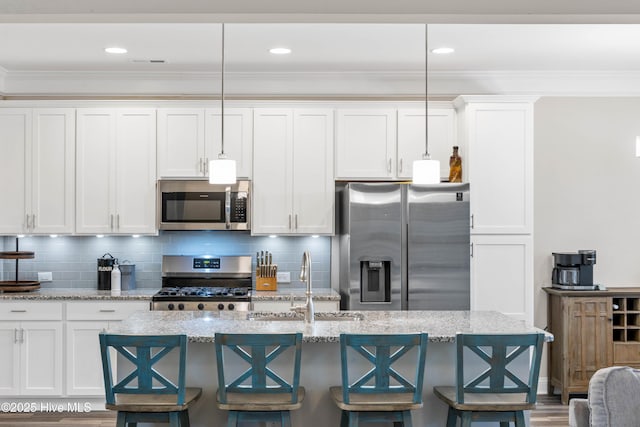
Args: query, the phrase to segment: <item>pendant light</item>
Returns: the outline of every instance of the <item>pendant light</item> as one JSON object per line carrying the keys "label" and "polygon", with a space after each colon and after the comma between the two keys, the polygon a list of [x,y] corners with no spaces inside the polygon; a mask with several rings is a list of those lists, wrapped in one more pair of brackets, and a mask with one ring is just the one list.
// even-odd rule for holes
{"label": "pendant light", "polygon": [[440,162],[437,160],[432,160],[430,157],[428,145],[428,87],[428,27],[425,23],[425,152],[422,160],[417,160],[413,162],[412,177],[413,184],[436,184],[440,183]]}
{"label": "pendant light", "polygon": [[235,184],[237,179],[236,176],[236,164],[235,160],[227,159],[224,150],[225,137],[224,128],[224,76],[225,54],[225,35],[224,22],[222,25],[222,48],[221,83],[221,151],[218,156],[218,158],[210,161],[209,164],[209,183],[214,184]]}

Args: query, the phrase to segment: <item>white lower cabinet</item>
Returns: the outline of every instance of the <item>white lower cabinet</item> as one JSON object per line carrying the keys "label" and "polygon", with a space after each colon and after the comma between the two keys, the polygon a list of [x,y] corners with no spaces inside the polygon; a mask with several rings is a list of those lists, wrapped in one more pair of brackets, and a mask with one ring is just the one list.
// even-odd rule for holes
{"label": "white lower cabinet", "polygon": [[[273,301],[253,301],[253,310],[261,312],[289,312],[292,305],[299,305],[304,303],[304,298],[296,298],[293,302],[285,300]],[[317,312],[322,312],[339,311],[339,301],[314,301],[314,310]]]}
{"label": "white lower cabinet", "polygon": [[527,235],[472,235],[471,280],[471,310],[492,310],[501,312],[514,318],[527,321],[533,324],[533,272],[532,237]]}
{"label": "white lower cabinet", "polygon": [[0,396],[60,396],[63,392],[62,380],[63,362],[63,348],[62,303],[9,302],[0,304]]}
{"label": "white lower cabinet", "polygon": [[[149,302],[139,301],[122,301],[34,302],[10,301],[0,303],[0,396],[17,398],[32,397],[62,398],[71,397],[104,398],[104,390],[98,334],[114,323],[123,320],[135,311],[149,310]],[[63,318],[66,304],[66,322]]]}
{"label": "white lower cabinet", "polygon": [[[149,310],[149,302],[67,302],[66,340],[66,379],[65,394],[69,396],[104,396],[104,386],[102,372],[102,364],[98,337],[99,333],[107,329],[115,322],[121,321],[135,311],[144,310]],[[114,356],[111,362],[117,361]]]}

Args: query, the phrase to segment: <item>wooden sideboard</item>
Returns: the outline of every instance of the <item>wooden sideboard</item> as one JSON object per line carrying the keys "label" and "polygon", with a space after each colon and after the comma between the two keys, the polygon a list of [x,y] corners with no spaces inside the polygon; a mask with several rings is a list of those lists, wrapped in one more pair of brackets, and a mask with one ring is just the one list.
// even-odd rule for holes
{"label": "wooden sideboard", "polygon": [[601,291],[574,291],[542,288],[548,295],[548,330],[556,337],[549,347],[549,394],[553,393],[555,386],[560,389],[563,404],[567,404],[571,393],[587,394],[589,379],[600,368],[616,365],[640,367],[640,287],[633,288],[611,288]]}

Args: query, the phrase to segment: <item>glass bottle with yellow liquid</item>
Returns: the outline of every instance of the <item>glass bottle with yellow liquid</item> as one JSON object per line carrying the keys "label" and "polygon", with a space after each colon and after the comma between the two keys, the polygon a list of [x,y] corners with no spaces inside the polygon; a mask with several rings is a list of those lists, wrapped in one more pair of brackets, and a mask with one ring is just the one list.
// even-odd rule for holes
{"label": "glass bottle with yellow liquid", "polygon": [[450,157],[449,163],[450,167],[449,178],[449,182],[455,183],[458,182],[462,182],[462,159],[458,153],[459,146],[453,146],[453,153]]}

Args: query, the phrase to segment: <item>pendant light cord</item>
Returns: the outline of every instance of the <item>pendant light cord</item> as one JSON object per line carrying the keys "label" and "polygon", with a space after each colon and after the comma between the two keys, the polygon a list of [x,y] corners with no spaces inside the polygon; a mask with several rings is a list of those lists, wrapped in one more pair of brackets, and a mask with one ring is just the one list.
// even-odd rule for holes
{"label": "pendant light cord", "polygon": [[425,158],[430,160],[430,156],[428,147],[429,143],[428,126],[428,103],[429,105],[428,96],[428,35],[428,25],[429,24],[425,23]]}
{"label": "pendant light cord", "polygon": [[224,139],[225,134],[224,129],[224,76],[225,54],[225,25],[226,24],[222,23],[222,42],[221,65],[221,155],[224,155]]}

